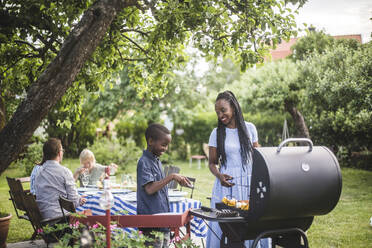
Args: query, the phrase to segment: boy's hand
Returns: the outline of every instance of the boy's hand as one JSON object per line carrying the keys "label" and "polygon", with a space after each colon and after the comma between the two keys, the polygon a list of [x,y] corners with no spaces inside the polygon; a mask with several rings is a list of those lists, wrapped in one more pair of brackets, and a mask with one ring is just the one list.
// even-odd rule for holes
{"label": "boy's hand", "polygon": [[183,176],[179,174],[173,174],[173,179],[177,181],[181,186],[189,187],[191,188],[193,187],[191,183],[188,179],[188,178]]}

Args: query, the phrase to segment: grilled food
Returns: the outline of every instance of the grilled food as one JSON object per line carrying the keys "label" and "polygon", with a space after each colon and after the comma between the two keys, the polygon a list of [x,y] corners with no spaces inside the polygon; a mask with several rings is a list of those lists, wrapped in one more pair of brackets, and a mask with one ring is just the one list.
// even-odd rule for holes
{"label": "grilled food", "polygon": [[223,197],[222,201],[225,205],[241,209],[242,210],[249,210],[249,200],[242,200],[238,201],[234,198],[230,199],[230,201],[227,197]]}

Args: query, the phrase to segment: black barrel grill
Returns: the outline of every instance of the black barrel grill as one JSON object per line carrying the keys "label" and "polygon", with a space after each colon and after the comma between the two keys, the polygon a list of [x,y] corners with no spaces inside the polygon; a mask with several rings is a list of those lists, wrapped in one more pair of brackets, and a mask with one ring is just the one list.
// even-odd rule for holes
{"label": "black barrel grill", "polygon": [[[216,203],[216,209],[204,208],[191,210],[192,214],[210,221],[218,221],[223,233],[221,240],[221,247],[244,247],[244,240],[255,240],[252,247],[256,247],[257,242],[263,237],[271,237],[273,246],[278,245],[284,247],[308,247],[307,237],[304,232],[310,227],[315,216],[328,214],[338,203],[342,187],[342,180],[340,168],[337,160],[333,153],[327,148],[322,146],[313,146],[312,140],[291,138],[284,141],[277,147],[262,147],[254,149],[253,156],[253,165],[250,198],[250,206],[248,211],[243,210],[220,203]],[[285,147],[286,143],[299,142],[307,146],[291,146]]]}

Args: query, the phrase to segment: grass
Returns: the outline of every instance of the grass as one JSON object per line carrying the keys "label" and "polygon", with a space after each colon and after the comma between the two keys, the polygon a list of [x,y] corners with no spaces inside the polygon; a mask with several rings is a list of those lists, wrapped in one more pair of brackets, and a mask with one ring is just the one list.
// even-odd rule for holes
{"label": "grass", "polygon": [[[312,225],[307,232],[310,247],[317,248],[327,248],[372,247],[372,228],[369,224],[369,220],[372,216],[372,172],[347,168],[342,169],[343,183],[343,187],[341,197],[339,202],[335,209],[329,214],[322,216],[316,216]],[[21,172],[15,168],[10,168],[3,173],[0,177],[0,196],[2,200],[0,203],[0,212],[5,210],[10,211],[13,215],[9,232],[8,243],[17,242],[29,239],[33,232],[31,225],[27,221],[17,219],[11,202],[7,200],[9,198],[8,187],[5,176],[15,177],[22,176]],[[206,199],[211,195],[214,179],[212,175],[202,162],[202,169],[197,169],[197,165],[195,161],[190,169],[189,163],[184,161],[178,161],[173,164],[181,168],[181,174],[196,178],[195,190],[193,198],[201,201],[203,205],[209,206],[209,200]],[[65,159],[62,163],[73,171],[80,165],[78,159]],[[136,178],[136,169],[134,165],[126,169],[125,173],[129,174]],[[117,174],[123,173],[123,171],[119,171]]]}
{"label": "grass", "polygon": [[343,185],[340,201],[333,211],[327,215],[315,217],[314,222],[308,232],[308,236],[310,243],[310,247],[372,247],[372,228],[369,224],[369,221],[372,216],[372,172],[347,168],[342,169]]}

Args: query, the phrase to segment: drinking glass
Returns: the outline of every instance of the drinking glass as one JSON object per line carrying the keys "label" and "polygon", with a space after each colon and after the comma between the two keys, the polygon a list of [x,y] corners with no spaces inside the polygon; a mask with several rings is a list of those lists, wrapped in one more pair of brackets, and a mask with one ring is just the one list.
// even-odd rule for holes
{"label": "drinking glass", "polygon": [[123,174],[121,174],[121,180],[120,184],[121,182],[121,187],[124,188],[126,186],[127,182],[127,175]]}
{"label": "drinking glass", "polygon": [[116,168],[112,165],[111,164],[109,165],[110,169],[110,174],[111,176],[115,175],[116,171]]}
{"label": "drinking glass", "polygon": [[134,182],[131,175],[128,175],[127,182],[128,180],[128,185],[131,186],[133,186]]}
{"label": "drinking glass", "polygon": [[87,173],[82,173],[81,176],[81,182],[84,187],[85,188],[89,183],[89,174]]}

